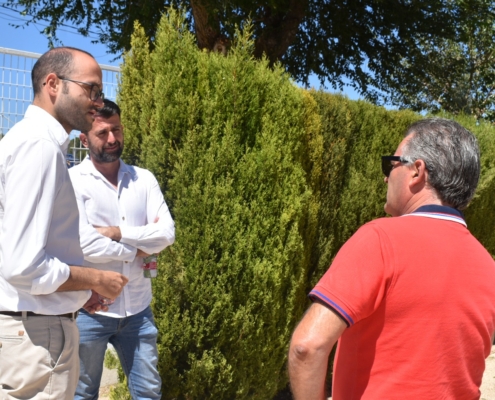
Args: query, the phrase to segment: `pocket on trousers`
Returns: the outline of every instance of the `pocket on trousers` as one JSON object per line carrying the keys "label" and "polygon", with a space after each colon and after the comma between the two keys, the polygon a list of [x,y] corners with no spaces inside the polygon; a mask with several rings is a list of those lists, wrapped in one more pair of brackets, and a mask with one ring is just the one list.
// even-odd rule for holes
{"label": "pocket on trousers", "polygon": [[[15,360],[18,355],[20,351],[18,348],[24,342],[25,338],[19,335],[0,335],[0,377],[4,377],[6,372]],[[5,382],[0,382],[1,384]]]}
{"label": "pocket on trousers", "polygon": [[53,317],[54,321],[50,321],[48,353],[50,354],[50,364],[52,368],[55,368],[59,362],[64,351],[66,343],[66,340],[63,322],[59,320],[59,317]]}

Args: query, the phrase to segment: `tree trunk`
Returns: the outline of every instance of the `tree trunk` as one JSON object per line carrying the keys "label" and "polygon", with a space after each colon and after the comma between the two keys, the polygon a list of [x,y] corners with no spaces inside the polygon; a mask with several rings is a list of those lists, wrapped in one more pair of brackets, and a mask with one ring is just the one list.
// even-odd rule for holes
{"label": "tree trunk", "polygon": [[271,8],[267,7],[263,16],[262,21],[265,26],[261,35],[255,40],[255,50],[254,54],[256,58],[261,58],[264,52],[272,64],[281,59],[291,44],[293,44],[300,25],[305,15],[306,10],[308,6],[308,0],[291,0],[287,12],[272,13]]}
{"label": "tree trunk", "polygon": [[217,20],[216,20],[209,14],[207,9],[201,0],[191,0],[190,2],[192,10],[198,47],[201,49],[205,48],[211,50],[213,49],[216,40],[220,34],[220,26]]}

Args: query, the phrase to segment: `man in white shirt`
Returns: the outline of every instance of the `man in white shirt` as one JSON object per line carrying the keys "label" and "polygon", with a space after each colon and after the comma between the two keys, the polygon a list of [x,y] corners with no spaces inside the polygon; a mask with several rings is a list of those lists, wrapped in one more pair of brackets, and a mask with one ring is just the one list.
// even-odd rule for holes
{"label": "man in white shirt", "polygon": [[69,141],[68,133],[74,129],[82,130],[90,128],[97,108],[102,105],[102,76],[100,68],[91,55],[78,49],[63,47],[50,50],[35,63],[32,72],[34,96],[33,104],[28,107],[24,119],[14,126],[0,143],[0,399],[72,399],[78,379],[78,331],[75,319],[81,306],[93,313],[103,308],[98,303],[97,292],[112,299],[118,296],[128,279],[121,274],[82,267],[83,255],[80,248],[77,205],[64,158]]}
{"label": "man in white shirt", "polygon": [[174,242],[175,236],[174,224],[156,179],[148,170],[125,164],[120,158],[123,150],[123,129],[120,119],[120,108],[113,102],[105,99],[104,106],[96,114],[92,129],[80,135],[81,143],[89,149],[89,156],[79,165],[70,169],[70,176],[74,186],[80,214],[80,239],[86,265],[104,270],[120,272],[129,278],[129,283],[107,311],[92,315],[82,310],[77,321],[80,331],[80,377],[75,399],[97,399],[105,352],[109,342],[115,347],[128,381],[129,390],[133,399],[161,399],[161,380],[157,370],[158,353],[156,344],[157,332],[150,307],[151,297],[151,279],[143,274],[143,256],[158,253]]}

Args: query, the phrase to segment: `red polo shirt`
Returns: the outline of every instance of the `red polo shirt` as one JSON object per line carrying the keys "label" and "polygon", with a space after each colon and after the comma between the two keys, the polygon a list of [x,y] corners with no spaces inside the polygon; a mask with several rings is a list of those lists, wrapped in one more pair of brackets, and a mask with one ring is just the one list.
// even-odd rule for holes
{"label": "red polo shirt", "polygon": [[495,325],[495,263],[492,257],[470,233],[455,210],[437,206],[434,210],[442,212],[419,212],[400,217],[379,219],[365,225],[342,247],[331,266],[310,294],[324,302],[341,316],[349,326],[340,339],[334,367],[333,400],[372,399],[479,399],[479,390],[485,365],[485,359],[490,353]]}

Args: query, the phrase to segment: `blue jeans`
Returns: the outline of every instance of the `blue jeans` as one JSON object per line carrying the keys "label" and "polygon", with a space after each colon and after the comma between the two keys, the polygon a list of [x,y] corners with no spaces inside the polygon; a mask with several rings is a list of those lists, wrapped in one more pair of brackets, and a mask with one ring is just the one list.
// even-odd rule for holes
{"label": "blue jeans", "polygon": [[158,355],[156,342],[157,338],[157,331],[150,306],[136,315],[122,318],[114,318],[96,314],[92,315],[82,309],[76,321],[80,331],[80,344],[79,348],[80,364],[80,376],[74,399],[98,399],[98,394],[103,368],[104,357],[108,342],[114,346],[128,381],[129,390],[133,400],[140,399],[161,399],[161,379],[157,370]]}

